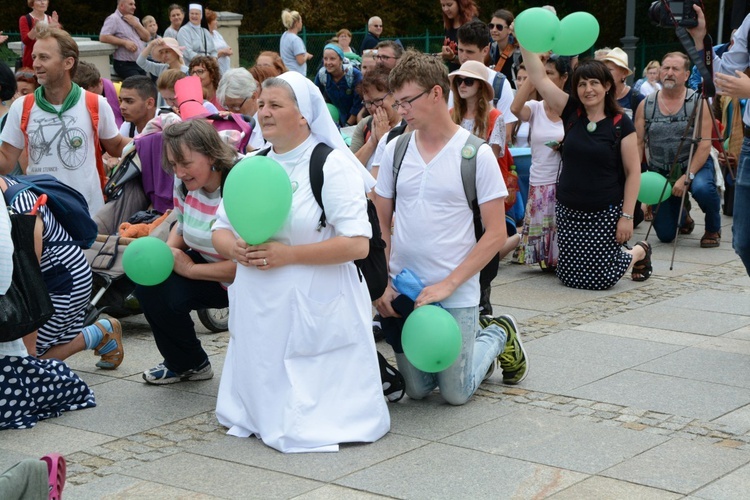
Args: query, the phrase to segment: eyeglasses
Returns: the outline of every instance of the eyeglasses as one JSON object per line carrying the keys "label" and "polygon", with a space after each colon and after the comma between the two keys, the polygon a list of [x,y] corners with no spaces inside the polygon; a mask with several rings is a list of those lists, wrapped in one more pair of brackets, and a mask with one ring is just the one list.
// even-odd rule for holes
{"label": "eyeglasses", "polygon": [[379,24],[373,24],[372,26],[376,28],[380,27],[384,27],[383,26],[382,24],[378,25]]}
{"label": "eyeglasses", "polygon": [[391,92],[387,92],[383,97],[376,99],[372,101],[363,101],[363,105],[367,108],[369,108],[373,106],[378,107],[382,106],[384,102],[384,99],[391,94]]}
{"label": "eyeglasses", "polygon": [[412,98],[403,100],[404,101],[398,101],[394,103],[391,107],[396,111],[401,107],[406,111],[410,110],[412,106],[412,103],[421,97],[430,92],[430,89],[425,90],[416,96]]}
{"label": "eyeglasses", "polygon": [[198,75],[196,76],[201,76],[206,73],[207,70],[198,68],[190,70],[190,75],[193,76]]}
{"label": "eyeglasses", "polygon": [[27,78],[32,79],[30,78],[35,78],[35,74],[31,72],[20,72],[20,71],[15,73],[15,78]]}
{"label": "eyeglasses", "polygon": [[378,54],[373,57],[377,60],[386,61],[390,59],[397,59],[395,58],[397,57]]}
{"label": "eyeglasses", "polygon": [[246,101],[247,101],[248,97],[245,97],[239,105],[227,105],[225,102],[225,106],[227,110],[235,112],[240,112],[242,108]]}
{"label": "eyeglasses", "polygon": [[457,87],[463,84],[467,87],[472,87],[477,79],[469,77],[463,77],[457,76],[455,77],[456,87]]}
{"label": "eyeglasses", "polygon": [[502,31],[507,27],[501,24],[488,23],[489,30],[496,29],[499,31]]}

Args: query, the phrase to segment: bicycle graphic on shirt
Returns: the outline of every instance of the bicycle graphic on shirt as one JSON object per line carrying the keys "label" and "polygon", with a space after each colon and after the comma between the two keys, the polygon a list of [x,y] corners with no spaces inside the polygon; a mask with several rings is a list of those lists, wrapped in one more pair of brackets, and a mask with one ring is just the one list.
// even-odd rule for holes
{"label": "bicycle graphic on shirt", "polygon": [[[86,136],[83,129],[73,126],[76,120],[74,116],[63,116],[61,120],[54,118],[33,119],[39,126],[29,134],[29,156],[33,163],[37,163],[45,156],[50,156],[54,144],[57,139],[57,146],[58,158],[65,168],[72,170],[78,169],[84,164],[87,154]],[[45,129],[57,127],[56,132],[48,139],[45,134]]]}

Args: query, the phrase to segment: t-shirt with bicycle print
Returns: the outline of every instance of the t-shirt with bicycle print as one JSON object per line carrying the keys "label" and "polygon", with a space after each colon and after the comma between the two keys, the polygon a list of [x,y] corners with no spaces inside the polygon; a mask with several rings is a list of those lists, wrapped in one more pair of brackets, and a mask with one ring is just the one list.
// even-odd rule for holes
{"label": "t-shirt with bicycle print", "polygon": [[[78,102],[63,114],[61,120],[57,115],[43,111],[35,103],[31,110],[27,126],[29,163],[26,174],[50,174],[62,182],[78,190],[86,198],[92,215],[102,208],[104,203],[100,182],[97,170],[91,117],[88,112],[83,93]],[[8,120],[0,136],[0,140],[20,149],[25,146],[25,139],[20,124],[23,107],[23,99],[17,99],[8,113]],[[118,134],[113,112],[103,97],[99,96],[99,138],[110,139]],[[52,106],[58,109],[62,106]]]}

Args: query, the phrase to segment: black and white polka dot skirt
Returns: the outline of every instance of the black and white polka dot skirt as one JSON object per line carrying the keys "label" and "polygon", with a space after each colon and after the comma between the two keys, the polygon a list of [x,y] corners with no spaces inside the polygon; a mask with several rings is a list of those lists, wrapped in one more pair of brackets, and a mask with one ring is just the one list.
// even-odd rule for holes
{"label": "black and white polka dot skirt", "polygon": [[587,212],[571,209],[558,202],[556,208],[559,254],[559,258],[556,274],[565,286],[582,289],[597,290],[607,289],[615,285],[626,272],[631,262],[631,257],[616,240],[616,227],[622,211],[621,205],[595,212]]}
{"label": "black and white polka dot skirt", "polygon": [[0,356],[0,429],[19,429],[32,427],[40,420],[61,416],[62,412],[92,407],[96,406],[93,392],[65,363],[53,359],[45,360],[32,357]]}

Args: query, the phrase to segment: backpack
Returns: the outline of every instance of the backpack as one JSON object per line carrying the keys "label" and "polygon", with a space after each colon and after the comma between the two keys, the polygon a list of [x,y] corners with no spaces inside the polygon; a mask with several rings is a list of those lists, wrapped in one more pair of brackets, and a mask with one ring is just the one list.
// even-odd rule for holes
{"label": "backpack", "polygon": [[[372,236],[369,241],[369,252],[367,257],[354,261],[361,281],[364,277],[367,284],[371,300],[378,300],[383,294],[388,284],[388,275],[385,252],[386,245],[382,237],[377,211],[371,199],[367,198],[367,212],[372,231]],[[322,197],[322,188],[324,180],[324,174],[323,167],[328,156],[334,150],[325,143],[319,143],[313,150],[309,165],[309,173],[312,192],[316,201],[321,208],[322,212],[317,226],[318,230],[326,226],[326,217]],[[271,148],[269,147],[256,154],[266,157]]]}
{"label": "backpack", "polygon": [[[353,89],[354,77],[354,73],[353,68],[350,64],[345,64],[344,67],[345,78],[348,88]],[[321,67],[318,72],[317,77],[320,84],[325,88],[328,78],[328,74],[325,67]]]}
{"label": "backpack", "polygon": [[[478,241],[484,232],[476,191],[476,154],[482,144],[486,144],[484,140],[470,133],[462,152],[468,148],[473,148],[475,153],[470,159],[462,155],[461,166],[461,174],[462,182],[467,201],[473,213],[473,221],[476,240]],[[412,133],[408,132],[398,137],[397,140],[394,153],[393,166],[394,191],[393,202],[395,208],[397,179]]]}
{"label": "backpack", "polygon": [[499,100],[502,95],[504,84],[507,78],[504,74],[498,71],[495,76],[493,80],[492,85],[494,93],[493,102],[493,106],[497,109],[497,104]]}
{"label": "backpack", "polygon": [[241,153],[245,153],[253,131],[255,127],[256,123],[254,118],[236,113],[232,113],[227,115],[216,114],[208,116],[207,119],[212,121],[213,127],[219,132],[226,130],[232,130],[237,131],[241,134],[241,138],[239,142],[236,146],[237,150]]}
{"label": "backpack", "polygon": [[[99,121],[99,112],[98,95],[84,90],[86,107],[91,117],[92,123],[94,145],[95,149],[96,167],[102,190],[107,182],[107,177],[103,163],[101,145],[99,139],[98,127]],[[20,127],[25,139],[27,149],[28,147],[28,136],[26,132],[28,124],[30,113],[35,101],[34,93],[25,95],[23,106]]]}
{"label": "backpack", "polygon": [[98,232],[97,223],[90,217],[87,203],[83,195],[73,188],[61,182],[53,176],[46,174],[38,175],[16,176],[6,176],[17,183],[5,190],[4,196],[7,204],[11,205],[21,192],[28,190],[39,196],[43,194],[47,196],[47,205],[57,221],[70,236],[73,241],[49,241],[44,244],[51,246],[60,246],[75,245],[85,248],[90,248],[96,239]]}

